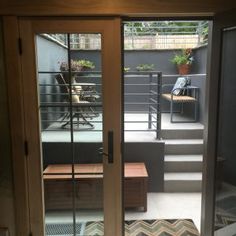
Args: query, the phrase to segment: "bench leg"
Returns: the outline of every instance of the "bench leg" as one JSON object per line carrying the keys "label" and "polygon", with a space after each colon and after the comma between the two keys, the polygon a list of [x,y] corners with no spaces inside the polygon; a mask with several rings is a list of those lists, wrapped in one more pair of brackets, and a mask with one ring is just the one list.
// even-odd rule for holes
{"label": "bench leg", "polygon": [[172,124],[173,122],[173,100],[171,100],[170,105],[170,120]]}

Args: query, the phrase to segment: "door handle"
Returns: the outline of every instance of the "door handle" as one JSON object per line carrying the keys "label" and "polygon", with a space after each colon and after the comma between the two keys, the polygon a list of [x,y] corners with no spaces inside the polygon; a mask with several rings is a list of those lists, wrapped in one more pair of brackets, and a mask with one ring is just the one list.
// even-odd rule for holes
{"label": "door handle", "polygon": [[113,155],[113,150],[114,152],[113,147],[114,142],[113,139],[113,131],[108,131],[108,153],[103,152],[103,147],[99,148],[99,154],[102,155],[107,156],[108,158],[108,163],[111,164],[114,162]]}

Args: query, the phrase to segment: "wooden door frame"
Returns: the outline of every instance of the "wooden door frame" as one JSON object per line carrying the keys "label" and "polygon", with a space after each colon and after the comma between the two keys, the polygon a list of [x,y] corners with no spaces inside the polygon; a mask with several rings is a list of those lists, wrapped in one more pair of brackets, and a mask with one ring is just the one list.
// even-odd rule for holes
{"label": "wooden door frame", "polygon": [[[16,208],[17,235],[43,235],[44,231],[44,224],[42,176],[42,169],[40,143],[40,132],[38,124],[35,127],[35,121],[39,124],[38,109],[37,85],[35,77],[36,73],[36,64],[34,39],[33,35],[37,33],[49,32],[88,33],[102,33],[102,38],[103,54],[102,58],[103,62],[102,68],[103,78],[103,104],[104,110],[103,114],[104,130],[103,140],[105,152],[107,149],[107,134],[109,130],[114,130],[114,164],[108,164],[106,156],[103,157],[104,167],[104,189],[108,190],[104,196],[104,222],[109,227],[105,227],[105,235],[122,235],[123,214],[122,211],[122,178],[121,137],[121,112],[122,108],[121,99],[121,77],[122,73],[121,68],[121,38],[121,20],[119,17],[87,18],[48,18],[27,18],[5,17],[4,20],[6,57],[6,61],[8,84],[9,106],[10,109],[14,173]],[[22,30],[25,34],[20,36],[21,38],[23,52],[20,56],[17,43]],[[27,140],[27,152],[26,154],[24,148]],[[111,119],[111,114],[115,115],[114,119]],[[35,166],[34,170],[29,166]],[[33,59],[30,63],[29,57]],[[30,101],[25,99],[30,97]],[[14,82],[10,78],[14,78]],[[78,19],[80,23],[78,26]]]}
{"label": "wooden door frame", "polygon": [[[24,110],[22,96],[21,57],[19,53],[18,44],[19,33],[18,26],[18,18],[15,16],[5,16],[3,19],[5,45],[6,63],[6,70],[8,87],[9,107],[12,142],[13,169],[14,177],[15,207],[16,209],[16,231],[18,236],[28,235],[30,231],[30,223],[28,197],[27,168],[27,156],[25,152],[25,139],[26,141],[24,122]],[[216,146],[217,124],[216,114],[218,110],[216,102],[218,98],[219,80],[219,73],[220,59],[220,53],[219,49],[221,44],[220,35],[219,24],[216,23],[218,18],[213,18],[212,26],[209,32],[210,39],[208,49],[208,65],[207,70],[208,78],[206,88],[206,105],[205,110],[206,118],[204,134],[204,154],[203,177],[204,182],[202,196],[202,204],[201,235],[204,236],[208,236],[213,234],[214,209],[214,187],[215,163],[214,159],[216,155]],[[233,16],[230,14],[224,18],[224,24],[229,23]],[[184,18],[190,18],[192,16]]]}
{"label": "wooden door frame", "polygon": [[12,154],[13,172],[14,196],[16,227],[15,231],[17,235],[21,236],[30,234],[30,225],[28,197],[28,185],[27,162],[27,152],[26,147],[24,114],[23,93],[22,83],[21,64],[21,59],[19,51],[19,36],[18,19],[14,16],[5,16],[3,19],[4,39],[6,64],[6,72],[8,96],[9,116],[10,121],[11,143]]}

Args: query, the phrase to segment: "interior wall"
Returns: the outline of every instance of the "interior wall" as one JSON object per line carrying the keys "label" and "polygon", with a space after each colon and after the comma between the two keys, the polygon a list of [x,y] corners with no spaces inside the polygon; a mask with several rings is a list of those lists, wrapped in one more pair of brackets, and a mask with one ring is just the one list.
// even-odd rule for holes
{"label": "interior wall", "polygon": [[[11,153],[10,136],[10,132],[8,112],[7,94],[6,83],[6,77],[4,71],[4,54],[3,35],[2,22],[0,18],[0,131],[1,129],[0,136],[0,151],[1,149],[0,158],[0,227],[4,227],[9,228],[10,234],[11,236],[15,236],[15,217],[14,204],[13,183],[13,179]],[[14,78],[12,78],[12,82],[14,82]]]}

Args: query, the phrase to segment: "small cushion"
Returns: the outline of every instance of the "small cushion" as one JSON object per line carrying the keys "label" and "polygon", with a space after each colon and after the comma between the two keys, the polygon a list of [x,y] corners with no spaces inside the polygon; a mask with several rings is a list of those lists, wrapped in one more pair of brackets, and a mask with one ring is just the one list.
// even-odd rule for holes
{"label": "small cushion", "polygon": [[[182,89],[187,86],[188,81],[186,77],[179,77],[176,82],[172,90],[172,93],[177,96],[178,96],[183,94],[183,90]],[[178,89],[179,88],[181,89]]]}
{"label": "small cushion", "polygon": [[[189,102],[193,102],[197,101],[196,98],[188,96],[177,96],[173,95],[172,100],[175,102],[182,102],[186,103]],[[169,101],[171,101],[171,94],[162,94],[162,97],[168,100]]]}

